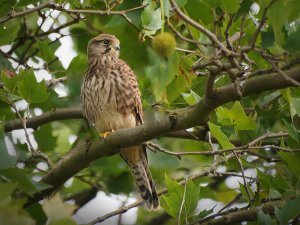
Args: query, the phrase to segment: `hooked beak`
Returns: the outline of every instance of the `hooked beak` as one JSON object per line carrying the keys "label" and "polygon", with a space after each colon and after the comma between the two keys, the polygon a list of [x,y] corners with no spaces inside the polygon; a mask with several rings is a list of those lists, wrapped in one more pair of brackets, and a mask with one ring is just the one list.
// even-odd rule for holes
{"label": "hooked beak", "polygon": [[116,45],[113,47],[116,51],[120,51],[120,46],[118,45]]}

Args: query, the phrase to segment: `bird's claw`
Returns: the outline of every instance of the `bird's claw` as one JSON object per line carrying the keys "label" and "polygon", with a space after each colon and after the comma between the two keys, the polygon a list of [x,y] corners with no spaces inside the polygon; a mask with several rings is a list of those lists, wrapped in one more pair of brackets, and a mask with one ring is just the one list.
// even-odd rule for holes
{"label": "bird's claw", "polygon": [[104,139],[108,139],[106,138],[113,132],[115,131],[113,130],[110,132],[108,132],[100,133],[100,137]]}

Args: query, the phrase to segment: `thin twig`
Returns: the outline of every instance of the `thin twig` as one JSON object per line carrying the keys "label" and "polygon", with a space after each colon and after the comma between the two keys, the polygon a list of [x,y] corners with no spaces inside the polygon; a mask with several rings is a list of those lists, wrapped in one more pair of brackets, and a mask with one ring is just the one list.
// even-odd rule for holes
{"label": "thin twig", "polygon": [[29,9],[19,12],[13,12],[13,11],[8,14],[5,16],[1,18],[0,19],[0,24],[5,22],[11,19],[23,16],[40,10],[48,7],[52,4],[54,3],[48,2],[45,3],[41,4],[33,8]]}
{"label": "thin twig", "polygon": [[52,169],[53,164],[47,155],[41,152],[37,149],[34,149],[34,148],[30,140],[26,125],[26,119],[22,117],[17,108],[15,104],[8,98],[9,101],[11,106],[15,111],[17,115],[22,122],[23,129],[25,133],[25,136],[30,152],[31,150],[32,156],[30,157],[35,158],[39,158],[45,161],[50,169],[51,167]]}
{"label": "thin twig", "polygon": [[272,0],[264,9],[263,11],[262,18],[255,32],[249,42],[249,47],[250,45],[253,49],[255,45],[255,43],[262,28],[267,19],[266,16],[268,10],[275,1],[276,0]]}
{"label": "thin twig", "polygon": [[280,74],[287,80],[291,82],[291,84],[296,85],[294,86],[300,87],[300,82],[299,82],[294,79],[290,77],[282,70],[276,65],[273,61],[266,58],[266,59],[271,65],[274,69],[276,71]]}
{"label": "thin twig", "polygon": [[222,212],[223,211],[227,208],[228,208],[233,205],[233,204],[239,200],[240,200],[241,196],[242,198],[242,193],[238,193],[233,199],[234,200],[232,200],[219,210],[218,213]]}
{"label": "thin twig", "polygon": [[[232,172],[225,172],[215,171],[210,174],[212,174],[220,177],[221,176],[228,176],[241,177],[242,179],[243,175],[238,174],[240,173]],[[252,180],[257,180],[257,178],[247,176],[243,176],[247,179]]]}
{"label": "thin twig", "polygon": [[[217,150],[215,149],[213,144],[212,141],[211,137],[211,133],[209,130],[207,133],[208,137],[208,141],[211,148],[211,151],[214,152]],[[213,157],[213,161],[216,161],[217,160],[217,156],[216,153]]]}
{"label": "thin twig", "polygon": [[228,56],[233,54],[233,52],[232,52],[223,45],[212,32],[208,30],[204,27],[187,16],[180,10],[175,0],[170,0],[170,2],[177,15],[184,21],[191,25],[197,29],[202,32],[221,50]]}
{"label": "thin twig", "polygon": [[241,42],[244,35],[244,28],[246,16],[246,15],[245,13],[242,17],[241,22],[240,31],[240,35],[237,45],[237,47],[240,47]]}
{"label": "thin twig", "polygon": [[[243,221],[251,221],[256,220],[257,216],[258,207],[249,209],[245,207],[241,207],[243,208],[232,208],[222,212],[218,213],[212,215],[199,220],[188,225],[194,225],[199,224],[203,225],[216,224],[239,224]],[[280,199],[281,200],[277,200],[269,202],[261,206],[263,211],[268,212],[266,213],[270,214],[274,213],[274,208],[283,206],[286,202]],[[214,220],[214,223],[212,223],[212,220]],[[216,217],[220,217],[218,218],[216,220]]]}
{"label": "thin twig", "polygon": [[244,169],[240,158],[234,150],[233,152],[236,158],[238,163],[241,170],[243,180],[244,186],[245,189],[249,199],[249,203],[251,204],[252,203],[251,200],[252,198],[250,192],[248,188],[247,183],[244,172]]}
{"label": "thin twig", "polygon": [[229,32],[230,28],[232,25],[235,14],[231,14],[233,15],[229,15],[229,20],[228,22],[224,33],[227,46],[230,50],[233,50],[233,47],[229,39]]}
{"label": "thin twig", "polygon": [[188,38],[184,36],[174,28],[174,27],[169,21],[168,19],[168,25],[173,32],[174,32],[176,36],[184,41],[189,42],[195,44],[199,44],[205,46],[212,45],[209,43],[202,43],[198,41]]}
{"label": "thin twig", "polygon": [[67,80],[67,77],[61,77],[59,78],[54,78],[47,81],[46,80],[46,85],[47,87],[51,87],[61,82],[63,82]]}
{"label": "thin twig", "polygon": [[[253,150],[268,149],[268,148],[282,151],[291,153],[295,153],[300,152],[300,149],[292,149],[280,147],[274,145],[270,145],[254,146],[250,143],[247,145],[242,146],[238,147],[225,149],[221,150],[207,151],[207,150],[187,152],[173,152],[165,149],[158,145],[151,142],[147,142],[146,145],[150,150],[157,151],[171,155],[176,156],[180,160],[182,156],[186,156],[191,155],[189,156],[200,155],[209,156],[222,155],[229,152],[235,151],[235,152],[240,154],[241,153],[249,152],[249,150]],[[288,134],[278,136],[278,134],[274,134],[264,138],[263,139],[267,138],[278,137],[288,136]]]}
{"label": "thin twig", "polygon": [[77,15],[81,13],[89,14],[104,15],[116,15],[124,17],[126,20],[130,21],[130,19],[125,15],[126,13],[141,9],[146,7],[148,5],[141,5],[133,8],[120,11],[100,10],[79,9],[67,9],[65,8],[61,5],[56,4],[52,2],[48,2],[39,5],[33,8],[29,9],[19,12],[11,12],[7,15],[1,18],[0,19],[0,24],[5,22],[11,19],[23,16],[40,10],[46,8],[54,9],[55,10],[73,14]]}

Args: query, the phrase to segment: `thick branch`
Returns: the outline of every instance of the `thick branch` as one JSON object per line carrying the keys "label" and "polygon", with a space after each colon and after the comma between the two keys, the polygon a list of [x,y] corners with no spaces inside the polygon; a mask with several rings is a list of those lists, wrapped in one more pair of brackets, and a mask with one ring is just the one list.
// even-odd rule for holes
{"label": "thick branch", "polygon": [[[173,113],[157,115],[153,121],[146,121],[146,124],[134,128],[119,130],[111,134],[106,140],[81,142],[71,151],[60,160],[54,167],[42,180],[46,183],[56,186],[63,184],[68,179],[81,170],[89,165],[89,163],[99,158],[109,156],[118,153],[121,146],[126,147],[139,144],[172,131],[180,130],[203,124],[207,119],[210,113],[218,106],[231,101],[238,100],[239,96],[235,89],[234,85],[229,85],[229,86],[217,89],[215,98],[211,99],[212,103],[208,105],[203,103],[203,101],[198,102],[195,106],[173,112]],[[290,84],[287,80],[278,73],[274,73],[250,79],[243,84],[244,90],[243,95],[257,94],[264,91],[288,87]],[[286,71],[286,74],[296,80],[300,81],[300,67]]]}
{"label": "thick branch", "polygon": [[[73,107],[75,108],[65,109],[58,109],[54,111],[50,112],[43,113],[42,115],[27,119],[26,123],[26,127],[29,128],[36,128],[40,126],[41,125],[54,121],[68,119],[74,119],[83,118],[81,108],[79,107]],[[21,120],[13,120],[5,122],[4,131],[7,132],[18,129],[22,129],[23,128]]]}

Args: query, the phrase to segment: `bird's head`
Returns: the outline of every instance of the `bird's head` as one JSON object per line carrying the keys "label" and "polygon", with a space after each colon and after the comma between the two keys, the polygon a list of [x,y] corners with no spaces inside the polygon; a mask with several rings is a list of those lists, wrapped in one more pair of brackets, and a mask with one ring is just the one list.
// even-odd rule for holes
{"label": "bird's head", "polygon": [[107,34],[102,34],[90,40],[89,44],[88,45],[88,56],[91,57],[98,57],[109,56],[114,58],[118,58],[119,56],[120,47],[120,43],[118,39],[113,35]]}

